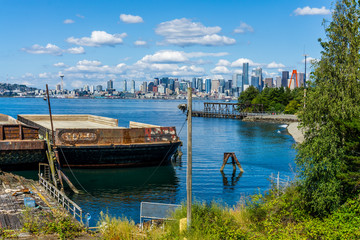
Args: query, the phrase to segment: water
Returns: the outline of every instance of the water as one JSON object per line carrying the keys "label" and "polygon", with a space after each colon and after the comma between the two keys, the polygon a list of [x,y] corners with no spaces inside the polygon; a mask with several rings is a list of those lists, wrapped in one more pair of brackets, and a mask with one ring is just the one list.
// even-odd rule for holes
{"label": "water", "polygon": [[[53,114],[92,114],[119,119],[119,126],[128,126],[129,121],[135,121],[166,126],[175,126],[180,137],[184,144],[182,160],[177,162],[172,166],[120,169],[85,170],[81,169],[64,170],[77,188],[81,190],[81,194],[74,194],[67,190],[68,195],[85,211],[93,215],[89,225],[95,226],[101,210],[115,216],[126,216],[138,222],[141,201],[172,203],[181,203],[186,201],[186,141],[187,133],[185,115],[176,107],[186,101],[164,100],[132,100],[110,99],[51,99],[52,109]],[[296,153],[292,146],[295,142],[283,126],[278,124],[245,122],[229,119],[193,118],[193,195],[195,200],[208,202],[215,201],[232,206],[237,204],[241,196],[262,192],[270,188],[269,175],[278,173],[282,176],[293,176],[294,160]],[[32,98],[0,98],[0,113],[6,114],[16,118],[17,114],[48,114],[47,102],[42,99]],[[240,176],[238,171],[233,175],[231,164],[225,167],[224,176],[220,172],[224,152],[235,152],[245,172]],[[36,171],[20,173],[28,177],[36,177]],[[193,103],[197,109],[201,108],[203,101],[198,100]]]}

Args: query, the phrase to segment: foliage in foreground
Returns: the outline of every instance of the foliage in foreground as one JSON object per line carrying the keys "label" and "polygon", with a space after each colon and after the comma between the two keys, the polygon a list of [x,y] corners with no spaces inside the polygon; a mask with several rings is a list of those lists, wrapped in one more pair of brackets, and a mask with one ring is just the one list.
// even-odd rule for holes
{"label": "foliage in foreground", "polygon": [[83,230],[82,226],[71,218],[60,211],[56,211],[52,214],[44,212],[34,212],[37,210],[30,208],[26,208],[23,213],[23,225],[24,223],[23,231],[25,231],[35,235],[48,234],[58,234],[60,239],[71,239],[79,235]]}
{"label": "foliage in foreground", "polygon": [[332,15],[332,21],[326,28],[326,41],[319,40],[323,49],[321,59],[315,64],[315,70],[312,74],[313,86],[308,93],[306,99],[306,108],[299,115],[301,126],[305,131],[305,142],[299,146],[296,161],[299,171],[301,182],[301,194],[305,201],[305,207],[312,215],[324,217],[339,208],[344,202],[358,195],[360,180],[360,104],[360,21],[360,5],[359,1],[343,0],[338,0]]}
{"label": "foliage in foreground", "polygon": [[243,201],[233,208],[226,207],[213,203],[209,204],[203,203],[195,203],[192,208],[192,228],[188,231],[184,231],[180,233],[179,225],[180,219],[186,218],[186,207],[184,206],[173,214],[174,221],[169,221],[156,227],[146,228],[143,232],[133,222],[123,218],[112,218],[107,215],[102,215],[102,219],[100,222],[102,235],[103,239],[215,239],[360,239],[360,202],[358,198],[350,199],[339,208],[331,214],[324,218],[319,218],[309,215],[304,207],[304,202],[299,191],[299,185],[293,184],[282,193],[275,190],[271,190],[264,195],[260,194],[252,196],[251,200],[247,201]]}

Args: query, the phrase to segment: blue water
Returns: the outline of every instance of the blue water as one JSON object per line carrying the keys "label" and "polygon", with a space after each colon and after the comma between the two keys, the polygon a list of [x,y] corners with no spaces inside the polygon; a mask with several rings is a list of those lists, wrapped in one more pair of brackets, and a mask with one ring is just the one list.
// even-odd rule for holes
{"label": "blue water", "polygon": [[[186,101],[164,100],[133,100],[111,99],[51,99],[52,109],[52,114],[92,114],[119,119],[119,126],[128,127],[129,120],[165,126],[175,126],[183,144],[182,150],[184,155],[181,160],[170,166],[122,169],[87,170],[73,169],[74,177],[70,171],[66,169],[66,174],[71,178],[73,183],[81,190],[81,194],[73,194],[67,190],[68,195],[85,211],[93,215],[90,224],[95,226],[101,210],[115,216],[126,216],[138,222],[140,210],[140,201],[171,203],[181,203],[186,201],[187,130],[185,120],[186,116],[176,107]],[[285,129],[278,124],[245,122],[231,119],[193,118],[193,196],[196,201],[215,201],[232,206],[237,204],[241,196],[262,192],[270,188],[269,176],[273,173],[293,177],[294,161],[296,153],[292,147],[295,142]],[[17,114],[48,114],[47,102],[39,98],[0,98],[0,113],[6,114],[16,118]],[[219,170],[222,164],[223,152],[235,152],[245,172],[241,176],[238,171],[233,175],[231,165],[226,165],[224,177]],[[194,101],[195,108],[201,108],[203,101]],[[35,175],[35,171],[30,174]]]}

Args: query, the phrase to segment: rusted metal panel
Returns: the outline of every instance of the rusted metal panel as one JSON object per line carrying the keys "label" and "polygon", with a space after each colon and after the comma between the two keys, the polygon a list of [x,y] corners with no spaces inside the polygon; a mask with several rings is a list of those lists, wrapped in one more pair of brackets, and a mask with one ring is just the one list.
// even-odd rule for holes
{"label": "rusted metal panel", "polygon": [[44,150],[46,149],[45,142],[44,140],[8,140],[6,141],[0,141],[0,149],[1,151],[20,150]]}
{"label": "rusted metal panel", "polygon": [[25,139],[38,139],[38,129],[32,127],[19,124],[9,124],[5,125],[1,125],[1,131],[0,136],[1,134],[0,140],[6,140]]}
{"label": "rusted metal panel", "polygon": [[158,142],[163,142],[178,141],[178,138],[176,134],[176,127],[154,127],[152,128],[143,128],[121,129],[57,129],[55,134],[56,136],[55,140],[57,145],[61,145],[65,146],[68,145],[72,146],[79,145],[91,145],[132,144],[136,144]]}

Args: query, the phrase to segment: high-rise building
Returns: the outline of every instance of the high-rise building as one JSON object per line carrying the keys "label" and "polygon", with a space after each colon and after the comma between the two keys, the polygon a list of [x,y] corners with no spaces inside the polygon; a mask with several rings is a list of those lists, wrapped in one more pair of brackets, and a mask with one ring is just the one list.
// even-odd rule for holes
{"label": "high-rise building", "polygon": [[123,87],[125,93],[126,91],[127,93],[127,80],[124,80],[124,89]]}
{"label": "high-rise building", "polygon": [[131,82],[131,93],[135,93],[135,82],[133,79]]}
{"label": "high-rise building", "polygon": [[102,85],[97,85],[96,88],[97,93],[98,92],[102,92],[103,90]]}
{"label": "high-rise building", "polygon": [[157,86],[159,85],[159,78],[154,78],[154,85]]}
{"label": "high-rise building", "polygon": [[89,89],[89,85],[85,84],[84,87],[84,91],[89,92],[90,88]]}
{"label": "high-rise building", "polygon": [[143,92],[146,93],[148,89],[147,87],[147,83],[145,80],[142,85]]}
{"label": "high-rise building", "polygon": [[298,86],[299,87],[304,87],[305,85],[305,74],[300,72],[298,74],[297,72]]}
{"label": "high-rise building", "polygon": [[90,93],[94,93],[95,89],[95,87],[96,86],[92,85],[90,87]]}
{"label": "high-rise building", "polygon": [[282,74],[281,87],[288,87],[289,71],[283,71]]}
{"label": "high-rise building", "polygon": [[57,84],[56,87],[56,91],[59,91],[60,93],[61,89],[61,84]]}
{"label": "high-rise building", "polygon": [[242,72],[243,80],[243,85],[249,85],[249,63],[243,63],[243,74]]}
{"label": "high-rise building", "polygon": [[107,80],[107,89],[105,89],[109,92],[112,92],[116,90],[113,88],[113,80],[109,80],[108,82]]}
{"label": "high-rise building", "polygon": [[149,82],[148,86],[148,90],[149,92],[153,92],[154,84],[154,82]]}
{"label": "high-rise building", "polygon": [[262,68],[260,67],[256,67],[258,68],[253,69],[253,72],[254,76],[258,77],[259,82],[258,84],[258,88],[261,92],[262,88],[263,90],[264,84],[262,73]]}
{"label": "high-rise building", "polygon": [[273,86],[273,78],[265,78],[265,80],[264,81],[266,86],[270,88],[274,87]]}
{"label": "high-rise building", "polygon": [[201,78],[197,78],[197,88],[199,91],[200,92],[204,91],[203,90],[203,79]]}
{"label": "high-rise building", "polygon": [[218,80],[211,80],[211,92],[217,92],[219,91],[220,81]]}
{"label": "high-rise building", "polygon": [[279,88],[281,87],[282,83],[282,78],[279,76],[277,76],[275,81],[276,83],[276,87]]}
{"label": "high-rise building", "polygon": [[259,90],[260,90],[259,81],[259,77],[257,76],[251,76],[251,80],[250,85],[253,86]]}
{"label": "high-rise building", "polygon": [[193,79],[192,77],[191,87],[194,89],[196,89],[196,82],[197,84],[195,76]]}
{"label": "high-rise building", "polygon": [[211,78],[210,80],[209,78],[205,80],[205,91],[206,93],[210,93],[211,91]]}

